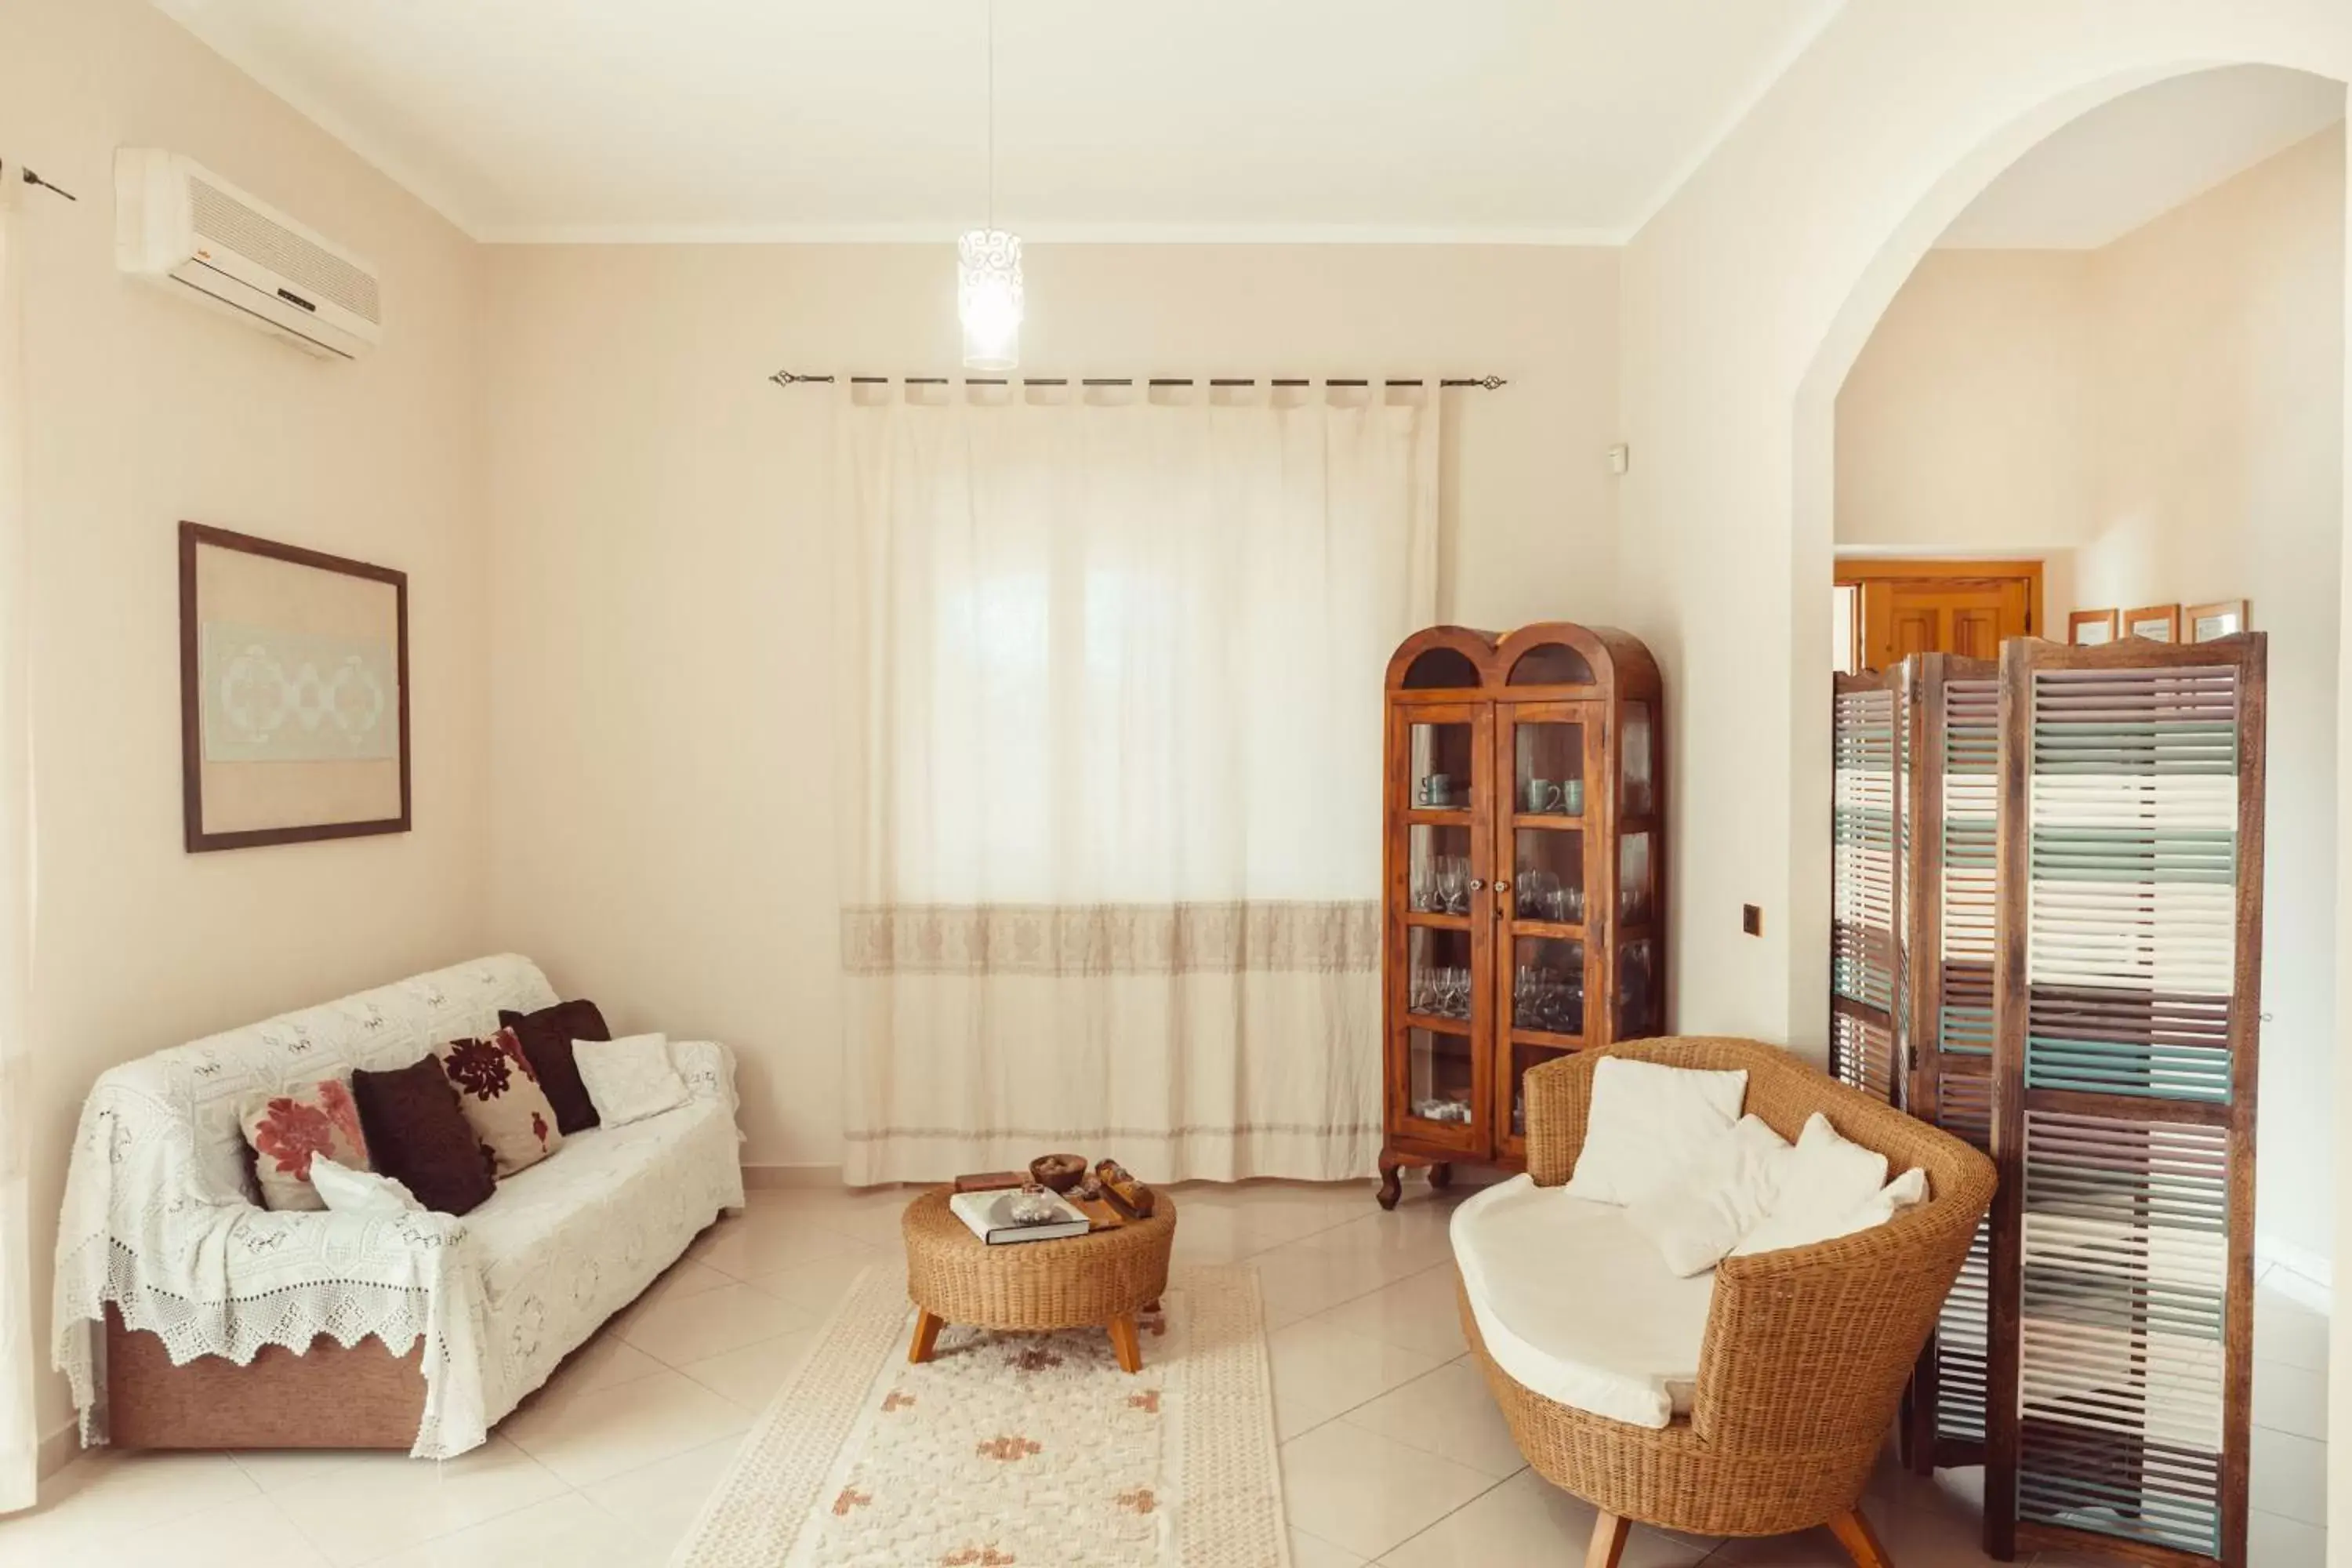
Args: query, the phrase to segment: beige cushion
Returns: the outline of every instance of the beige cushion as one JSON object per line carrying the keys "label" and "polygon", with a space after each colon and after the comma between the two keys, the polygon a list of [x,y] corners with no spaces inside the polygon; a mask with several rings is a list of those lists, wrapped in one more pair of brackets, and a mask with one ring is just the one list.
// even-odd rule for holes
{"label": "beige cushion", "polygon": [[265,1208],[275,1210],[320,1210],[326,1206],[309,1178],[311,1158],[320,1153],[352,1169],[365,1170],[371,1165],[367,1146],[347,1079],[331,1077],[250,1102],[242,1113],[239,1123],[254,1153],[254,1171]]}
{"label": "beige cushion", "polygon": [[1711,1269],[1686,1279],[1673,1275],[1650,1240],[1633,1226],[1623,1207],[1578,1199],[1560,1188],[1540,1188],[1525,1174],[1489,1187],[1458,1206],[1451,1220],[1451,1239],[1463,1286],[1490,1357],[1512,1379],[1540,1396],[1633,1426],[1660,1428],[1691,1405],[1715,1280]]}
{"label": "beige cushion", "polygon": [[503,1029],[486,1038],[451,1041],[433,1053],[457,1094],[461,1111],[499,1179],[536,1163],[563,1142],[554,1111],[513,1029]]}

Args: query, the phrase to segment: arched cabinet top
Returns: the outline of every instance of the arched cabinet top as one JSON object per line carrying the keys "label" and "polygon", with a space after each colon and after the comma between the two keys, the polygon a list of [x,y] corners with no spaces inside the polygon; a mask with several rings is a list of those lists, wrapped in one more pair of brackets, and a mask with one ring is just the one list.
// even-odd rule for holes
{"label": "arched cabinet top", "polygon": [[1503,635],[1462,626],[1442,626],[1417,632],[1401,644],[1387,668],[1386,689],[1392,695],[1428,700],[1454,696],[1537,698],[1548,695],[1603,693],[1633,700],[1656,694],[1659,678],[1654,659],[1641,641],[1620,630],[1559,622],[1533,623]]}
{"label": "arched cabinet top", "polygon": [[1495,634],[1468,627],[1439,626],[1413,633],[1400,645],[1388,666],[1385,687],[1390,693],[1411,692],[1433,696],[1442,693],[1475,694],[1483,691],[1492,681],[1491,666],[1496,641]]}

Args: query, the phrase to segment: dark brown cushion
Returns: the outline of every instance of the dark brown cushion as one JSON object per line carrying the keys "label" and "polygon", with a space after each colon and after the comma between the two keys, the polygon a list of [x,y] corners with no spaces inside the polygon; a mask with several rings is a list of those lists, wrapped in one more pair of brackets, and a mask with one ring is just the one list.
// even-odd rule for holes
{"label": "dark brown cushion", "polygon": [[464,1215],[488,1199],[494,1191],[493,1163],[466,1120],[455,1090],[436,1057],[426,1055],[407,1068],[388,1071],[354,1071],[352,1089],[376,1172],[401,1181],[426,1208],[454,1215]]}
{"label": "dark brown cushion", "polygon": [[513,1030],[556,1116],[559,1131],[567,1135],[598,1126],[598,1116],[574,1061],[573,1040],[609,1041],[613,1036],[593,1000],[570,1000],[530,1014],[502,1009],[499,1017],[502,1026]]}

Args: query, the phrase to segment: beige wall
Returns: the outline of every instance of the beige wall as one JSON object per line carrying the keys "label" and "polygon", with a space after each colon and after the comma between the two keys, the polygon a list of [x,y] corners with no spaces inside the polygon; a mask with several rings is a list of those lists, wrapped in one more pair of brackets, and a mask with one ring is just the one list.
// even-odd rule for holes
{"label": "beige wall", "polygon": [[[915,373],[955,365],[951,256],[945,247],[517,248],[490,252],[490,512],[500,606],[492,638],[493,915],[502,940],[545,961],[559,984],[611,1003],[616,1024],[710,1033],[741,1048],[749,1162],[834,1163],[840,1123],[832,861],[824,389],[766,384],[770,370]],[[1456,394],[1441,605],[1453,617],[1496,628],[1545,616],[1605,618],[1613,604],[1614,487],[1604,457],[1615,435],[1616,254],[1600,250],[1441,247],[1038,247],[1029,261],[1024,370],[1084,374],[1505,374],[1511,387]],[[1364,700],[1376,702],[1380,671],[1366,670]]]}
{"label": "beige wall", "polygon": [[2261,163],[2099,251],[1932,251],[1905,283],[1837,398],[1837,544],[2053,556],[2074,587],[2050,584],[2049,625],[2061,628],[2070,603],[2113,608],[2245,597],[2270,640],[2270,710],[2260,1194],[2262,1249],[2324,1279],[2331,1255],[2329,1173],[2333,1035],[2338,567],[2343,518],[2344,134],[2340,125]]}
{"label": "beige wall", "polygon": [[1837,395],[1836,542],[1874,552],[1920,550],[2041,557],[2082,543],[2091,531],[2093,479],[2091,252],[1938,250],[1926,257],[1892,303]]}
{"label": "beige wall", "polygon": [[2253,626],[2268,633],[2269,684],[2259,1231],[2265,1252],[2312,1269],[2331,1258],[2336,908],[2337,672],[2345,469],[2345,159],[2341,126],[2285,153],[2097,253],[2099,456],[2097,538],[2077,555],[2077,589],[2084,605],[2106,607],[2248,597]]}
{"label": "beige wall", "polygon": [[[1680,704],[1671,731],[1682,784],[1675,802],[1675,994],[1678,1026],[1763,1035],[1818,1054],[1826,1037],[1827,867],[1817,847],[1831,794],[1826,710],[1817,694],[1830,655],[1822,592],[1833,547],[1834,397],[1873,327],[1937,236],[2007,164],[2061,124],[2120,92],[2208,61],[2250,60],[2352,76],[2352,12],[2336,0],[2251,0],[2227,6],[2152,0],[2121,27],[2105,0],[1983,0],[1962,10],[1930,0],[1880,0],[1843,8],[1625,251],[1622,276],[1623,423],[1636,459],[1620,500],[1623,617],[1659,651]],[[1761,939],[1740,934],[1740,902],[1766,909]]]}
{"label": "beige wall", "polygon": [[[457,232],[139,0],[35,0],[10,6],[0,54],[0,147],[81,196],[77,205],[34,193],[23,214],[37,886],[32,1003],[37,1314],[46,1348],[48,1244],[76,1113],[93,1076],[105,1066],[201,1034],[465,956],[484,945],[485,615],[476,358],[478,250]],[[404,837],[191,856],[181,848],[175,527],[186,517],[397,566],[411,574],[415,831]],[[191,155],[375,261],[383,278],[388,330],[383,350],[358,364],[326,363],[115,273],[110,159],[116,144],[158,144]],[[67,1421],[63,1383],[43,1378],[44,1430]]]}

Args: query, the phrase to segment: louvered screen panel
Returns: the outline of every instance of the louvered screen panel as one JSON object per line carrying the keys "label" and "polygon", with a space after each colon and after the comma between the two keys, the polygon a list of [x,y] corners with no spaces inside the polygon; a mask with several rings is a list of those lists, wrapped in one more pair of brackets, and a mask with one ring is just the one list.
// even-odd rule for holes
{"label": "louvered screen panel", "polygon": [[2138,1562],[2243,1562],[2252,1337],[2251,1193],[2262,856],[2263,638],[2251,635],[2188,647],[2133,641],[2090,649],[2022,641],[2003,649],[2001,727],[2006,747],[1999,871],[2000,919],[2017,935],[1997,952],[1994,1141],[2004,1180],[1993,1232],[1992,1427],[1987,1491],[1989,1546],[2100,1551]]}
{"label": "louvered screen panel", "polygon": [[1836,678],[1833,715],[1834,781],[1832,820],[1832,1073],[1841,1080],[1890,1100],[1897,1098],[1895,1018],[1898,955],[1895,921],[1898,898],[1897,769],[1899,708],[1895,686],[1877,675]]}
{"label": "louvered screen panel", "polygon": [[[1941,1310],[1930,1350],[1934,1369],[1933,1438],[1939,1445],[1981,1445],[1986,1438],[1990,1226],[1990,1215],[1979,1225],[1958,1279]],[[1990,1078],[1979,1073],[1942,1075],[1937,1089],[1937,1123],[1974,1146],[1990,1152],[1993,1089]],[[1967,1454],[1980,1460],[1979,1447]]]}
{"label": "louvered screen panel", "polygon": [[2042,1111],[2028,1109],[2025,1128],[2018,1510],[2020,1521],[2068,1527],[2218,1558],[2221,1554],[2224,1363],[2229,1227],[2227,1129]]}
{"label": "louvered screen panel", "polygon": [[1940,954],[1942,966],[1937,1045],[1941,1052],[1990,1056],[1992,1042],[1999,743],[1999,680],[1989,661],[1969,660],[1967,665],[1985,668],[1982,677],[1948,676],[1942,686],[1943,750]]}

